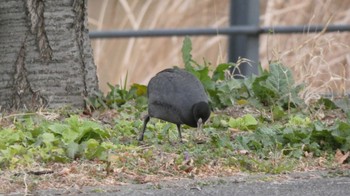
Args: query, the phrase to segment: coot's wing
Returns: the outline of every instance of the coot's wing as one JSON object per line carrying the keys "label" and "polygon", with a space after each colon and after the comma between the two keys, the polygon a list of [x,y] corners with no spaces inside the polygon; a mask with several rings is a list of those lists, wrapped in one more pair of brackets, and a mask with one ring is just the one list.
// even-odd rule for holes
{"label": "coot's wing", "polygon": [[167,69],[160,72],[150,80],[147,91],[148,97],[148,110],[150,117],[154,117],[171,122],[177,124],[182,124],[181,117],[181,112],[176,103],[177,101],[178,94],[175,83],[176,79],[176,75],[173,69]]}
{"label": "coot's wing", "polygon": [[178,82],[177,83],[179,88],[182,88],[183,95],[185,95],[188,102],[188,103],[192,105],[199,102],[208,102],[208,98],[206,94],[203,86],[199,80],[193,75],[188,72],[181,70],[177,70],[177,78]]}

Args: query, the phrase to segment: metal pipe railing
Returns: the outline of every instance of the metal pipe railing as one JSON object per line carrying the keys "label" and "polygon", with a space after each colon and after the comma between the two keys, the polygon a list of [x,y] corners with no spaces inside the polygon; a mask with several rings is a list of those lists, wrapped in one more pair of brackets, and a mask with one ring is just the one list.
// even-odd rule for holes
{"label": "metal pipe railing", "polygon": [[104,38],[119,38],[142,37],[153,37],[176,36],[184,36],[189,35],[204,36],[223,35],[246,34],[250,35],[272,33],[276,34],[305,33],[316,33],[321,32],[325,27],[327,32],[341,32],[350,31],[350,25],[331,25],[327,26],[319,25],[311,25],[307,26],[303,25],[299,25],[297,26],[275,26],[267,27],[245,26],[237,26],[217,28],[198,28],[176,29],[155,29],[125,30],[117,30],[95,31],[90,31],[89,35],[91,39]]}

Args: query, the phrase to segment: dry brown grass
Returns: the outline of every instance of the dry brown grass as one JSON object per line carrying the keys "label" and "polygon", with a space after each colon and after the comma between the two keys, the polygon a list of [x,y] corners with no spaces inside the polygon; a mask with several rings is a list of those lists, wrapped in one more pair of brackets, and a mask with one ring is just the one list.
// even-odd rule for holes
{"label": "dry brown grass", "polygon": [[[227,25],[227,7],[228,0],[222,1],[203,0],[199,1],[177,1],[167,0],[157,1],[153,0],[143,1],[134,0],[128,1],[102,1],[91,0],[89,6],[90,29],[144,29],[188,27],[221,27]],[[115,84],[121,82],[128,71],[129,84],[134,82],[146,84],[152,75],[156,72],[166,67],[170,67],[174,65],[182,66],[181,50],[183,37],[164,37],[162,38],[142,38],[99,40],[94,40],[93,44],[95,56],[95,61],[98,66],[99,77],[102,90],[107,90],[106,81]],[[226,38],[222,36],[212,37],[193,37],[193,54],[199,60],[204,57],[214,64],[225,61],[226,57]]]}
{"label": "dry brown grass", "polygon": [[[303,95],[307,99],[315,97],[318,93],[331,92],[343,93],[349,90],[350,83],[349,79],[350,73],[350,33],[322,33],[316,34],[305,32],[304,34],[282,35],[261,35],[260,56],[262,65],[266,68],[270,60],[279,60],[294,70],[297,82],[308,82]],[[89,24],[91,29],[144,29],[167,28],[203,27],[223,27],[228,25],[229,0],[148,0],[144,1],[134,0],[89,0]],[[128,71],[128,83],[141,83],[146,84],[152,75],[164,68],[182,64],[181,55],[182,37],[166,37],[164,38],[143,38],[94,40],[93,45],[100,83],[100,87],[104,91],[108,90],[106,82],[114,84],[122,82]],[[350,24],[350,1],[336,0],[313,0],[309,1],[297,0],[290,1],[278,0],[261,0],[261,25],[266,26],[314,24]],[[193,45],[193,56],[199,61],[203,58],[215,65],[220,62],[225,62],[227,57],[227,38],[223,36],[203,37],[192,37]]]}
{"label": "dry brown grass", "polygon": [[[327,93],[340,94],[349,93],[350,87],[350,79],[349,81],[350,72],[349,68],[350,62],[350,33],[322,33],[315,34],[307,32],[303,34],[283,35],[261,35],[260,55],[263,65],[267,64],[268,60],[279,60],[293,69],[297,82],[306,82],[306,87],[303,94],[307,101],[311,99],[319,96],[319,93]],[[265,14],[261,16],[262,21],[262,25],[267,26],[283,25],[322,24],[326,25],[331,24],[349,24],[350,20],[350,2],[338,0],[320,0],[306,1],[297,0],[293,1],[269,1],[266,5]]]}

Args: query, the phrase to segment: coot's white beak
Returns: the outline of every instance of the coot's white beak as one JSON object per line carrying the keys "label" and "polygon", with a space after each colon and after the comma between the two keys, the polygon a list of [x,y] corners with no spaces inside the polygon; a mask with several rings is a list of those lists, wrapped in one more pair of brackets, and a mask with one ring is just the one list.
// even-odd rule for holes
{"label": "coot's white beak", "polygon": [[203,123],[202,119],[200,117],[197,122],[197,130],[200,131],[198,130],[202,131]]}

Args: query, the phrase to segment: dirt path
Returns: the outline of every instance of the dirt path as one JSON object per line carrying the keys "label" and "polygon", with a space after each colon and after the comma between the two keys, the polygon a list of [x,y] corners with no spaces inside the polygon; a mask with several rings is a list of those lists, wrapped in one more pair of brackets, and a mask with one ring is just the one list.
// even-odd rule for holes
{"label": "dirt path", "polygon": [[171,181],[145,184],[135,184],[113,187],[87,187],[82,189],[60,190],[42,190],[32,194],[36,195],[136,195],[211,195],[259,195],[263,196],[274,195],[296,195],[300,196],[315,195],[350,195],[350,175],[349,171],[316,171],[314,172],[295,173],[284,175],[250,175],[244,173],[230,177],[218,178],[194,179],[183,179],[175,181]]}

